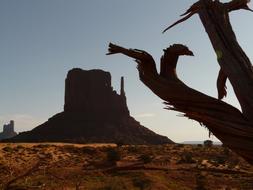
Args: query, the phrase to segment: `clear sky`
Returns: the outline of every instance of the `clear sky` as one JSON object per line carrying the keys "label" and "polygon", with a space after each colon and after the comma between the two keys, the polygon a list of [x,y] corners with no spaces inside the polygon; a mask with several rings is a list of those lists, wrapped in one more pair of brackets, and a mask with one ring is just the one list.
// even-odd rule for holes
{"label": "clear sky", "polygon": [[[132,115],[145,126],[158,133],[164,135],[177,142],[188,140],[203,140],[208,138],[208,132],[197,123],[182,117],[178,117],[179,113],[165,110],[161,100],[157,97],[139,81],[135,63],[129,58],[122,56],[106,56],[108,42],[113,42],[127,47],[143,49],[151,53],[157,61],[159,71],[159,61],[163,49],[174,43],[186,44],[194,53],[196,57],[183,57],[179,59],[178,76],[188,85],[209,95],[216,97],[216,79],[219,67],[214,52],[197,15],[186,22],[162,34],[162,30],[179,18],[180,14],[184,12],[196,0],[126,0],[21,0],[0,0],[0,93],[0,126],[12,119],[16,120],[16,131],[30,130],[50,117],[63,110],[64,98],[64,80],[68,70],[74,67],[79,67],[83,69],[102,69],[111,72],[113,88],[119,91],[120,76],[125,76],[125,89],[129,108]],[[239,42],[252,61],[253,59],[253,28],[252,24],[253,14],[246,11],[231,12],[231,21]],[[226,101],[239,107],[236,99],[230,86]],[[249,6],[253,6],[251,2]]]}

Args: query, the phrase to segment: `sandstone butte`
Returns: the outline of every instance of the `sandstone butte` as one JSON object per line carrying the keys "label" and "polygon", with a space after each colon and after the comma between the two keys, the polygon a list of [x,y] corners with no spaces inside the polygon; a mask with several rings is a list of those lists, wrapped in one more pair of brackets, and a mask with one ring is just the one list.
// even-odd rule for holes
{"label": "sandstone butte", "polygon": [[83,70],[78,68],[74,68],[68,72],[65,82],[65,98],[64,111],[55,115],[42,124],[34,128],[33,130],[20,133],[16,136],[6,141],[12,142],[59,142],[82,143],[112,143],[135,144],[159,144],[174,143],[166,137],[157,134],[143,126],[130,115],[127,105],[127,101],[124,89],[124,77],[121,78],[121,84],[120,95],[111,87],[111,74],[102,70]]}

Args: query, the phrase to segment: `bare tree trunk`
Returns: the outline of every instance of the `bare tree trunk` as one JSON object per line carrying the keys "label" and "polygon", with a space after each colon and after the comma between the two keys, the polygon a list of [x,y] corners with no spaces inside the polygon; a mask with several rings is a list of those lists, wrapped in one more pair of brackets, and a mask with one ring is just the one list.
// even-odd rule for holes
{"label": "bare tree trunk", "polygon": [[[223,71],[228,77],[233,87],[234,91],[241,106],[243,114],[249,120],[253,121],[253,73],[251,64],[249,59],[240,46],[237,41],[231,25],[229,19],[228,11],[230,4],[224,4],[217,2],[212,2],[205,0],[201,0],[201,3],[206,7],[200,10],[199,15],[203,25],[207,32],[214,49],[217,55],[218,61]],[[214,7],[209,8],[211,3]]]}
{"label": "bare tree trunk", "polygon": [[[196,3],[186,12],[187,16],[171,26],[173,26],[189,18],[194,14],[198,13],[211,41],[215,51],[223,73],[227,76],[232,84],[233,88],[242,108],[242,112],[230,105],[218,99],[206,95],[191,88],[186,85],[176,77],[163,77],[157,73],[154,60],[148,53],[140,50],[128,49],[112,44],[109,45],[109,54],[121,53],[128,56],[136,59],[138,66],[140,80],[148,87],[168,105],[168,109],[183,112],[185,116],[195,120],[205,126],[218,138],[227,146],[247,160],[249,163],[253,164],[253,73],[250,61],[239,45],[234,34],[229,21],[228,12],[234,10],[242,8],[247,9],[247,0],[235,0],[229,3],[223,4],[217,1],[207,0],[201,0]],[[165,51],[162,61],[167,64],[172,64],[171,56],[166,56],[166,53],[175,54],[175,48],[167,48],[172,50]]]}

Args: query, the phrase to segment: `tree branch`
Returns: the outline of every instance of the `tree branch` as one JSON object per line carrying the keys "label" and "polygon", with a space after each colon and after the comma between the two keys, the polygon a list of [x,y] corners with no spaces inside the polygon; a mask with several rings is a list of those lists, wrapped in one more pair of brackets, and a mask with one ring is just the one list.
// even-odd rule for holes
{"label": "tree branch", "polygon": [[[213,47],[221,56],[218,57],[218,61],[223,71],[228,77],[232,85],[238,100],[241,106],[243,113],[249,120],[253,120],[253,82],[253,72],[249,58],[247,56],[239,45],[237,41],[231,26],[229,19],[228,13],[225,6],[221,3],[215,3],[215,8],[211,9],[204,8],[200,10],[199,15],[212,43]],[[202,0],[203,4],[206,6],[207,2],[208,1]]]}
{"label": "tree branch", "polygon": [[[229,20],[228,12],[241,9],[250,10],[247,4],[250,0],[233,0],[228,3],[221,3],[217,0],[200,0],[194,4],[181,16],[185,16],[164,30],[165,31],[178,24],[183,22],[188,19],[194,14],[198,13],[212,44],[217,56],[218,61],[221,68],[217,83],[219,99],[226,95],[225,83],[228,76],[242,109],[242,113],[237,109],[226,103],[197,91],[187,86],[178,78],[173,70],[160,72],[164,75],[158,75],[155,67],[155,63],[151,55],[143,51],[123,48],[112,44],[109,45],[109,52],[114,53],[120,53],[136,59],[140,80],[148,87],[168,105],[167,109],[183,112],[186,117],[197,121],[204,125],[218,138],[227,146],[247,160],[249,163],[253,164],[253,70],[250,61],[238,43]],[[175,65],[175,59],[170,59],[174,56],[167,56],[163,55],[161,64],[167,64],[169,69],[175,69],[171,65]],[[171,78],[168,74],[173,75]]]}
{"label": "tree branch", "polygon": [[[144,59],[142,51],[138,51],[131,49],[127,49],[110,43],[109,48],[109,53],[115,52],[123,54],[133,58],[137,58],[138,68],[140,80],[158,96],[165,101],[168,106],[167,109],[183,112],[186,117],[197,121],[204,125],[218,138],[229,147],[241,155],[250,162],[253,162],[253,152],[253,129],[251,123],[248,122],[239,110],[228,104],[219,100],[204,94],[193,89],[184,84],[181,80],[173,78],[165,78],[157,74],[156,69],[149,69],[155,67],[155,63],[151,55],[147,54],[150,59]],[[246,141],[249,146],[245,146],[246,152],[237,144],[245,143]],[[162,60],[170,64],[171,60]],[[230,141],[236,139],[236,143]]]}
{"label": "tree branch", "polygon": [[253,71],[251,63],[249,59],[240,46],[237,41],[231,25],[229,19],[229,12],[241,9],[250,10],[247,4],[251,0],[232,0],[231,2],[222,4],[218,1],[206,0],[199,0],[198,2],[192,5],[190,9],[188,9],[185,14],[189,16],[187,16],[168,27],[165,31],[182,22],[190,18],[193,14],[198,13],[204,27],[207,33],[215,51],[217,55],[217,60],[221,67],[223,75],[228,77],[233,87],[234,91],[241,106],[243,114],[249,120],[253,121]]}

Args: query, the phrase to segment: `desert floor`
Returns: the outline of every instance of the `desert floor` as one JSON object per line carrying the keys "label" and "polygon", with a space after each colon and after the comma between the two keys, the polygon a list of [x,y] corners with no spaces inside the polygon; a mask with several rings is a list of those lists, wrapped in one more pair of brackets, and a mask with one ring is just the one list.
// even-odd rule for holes
{"label": "desert floor", "polygon": [[0,189],[30,189],[52,189],[56,190],[60,189],[109,190],[210,190],[253,190],[253,167],[248,164],[242,159],[225,147],[217,146],[205,147],[201,145],[183,145],[179,144],[150,146],[132,145],[125,145],[119,146],[112,144],[92,144],[88,145],[55,143],[27,144],[21,143],[2,143],[0,146]]}

